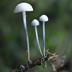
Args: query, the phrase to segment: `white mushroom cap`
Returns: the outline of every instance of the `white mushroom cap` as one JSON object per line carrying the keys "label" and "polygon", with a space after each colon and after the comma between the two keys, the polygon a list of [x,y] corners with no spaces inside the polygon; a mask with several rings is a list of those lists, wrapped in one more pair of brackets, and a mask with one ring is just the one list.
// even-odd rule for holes
{"label": "white mushroom cap", "polygon": [[39,25],[39,21],[36,19],[34,19],[31,24],[33,26],[38,26]]}
{"label": "white mushroom cap", "polygon": [[14,13],[16,13],[26,11],[33,11],[33,10],[32,6],[28,3],[23,2],[23,3],[18,4],[15,8]]}
{"label": "white mushroom cap", "polygon": [[41,21],[48,21],[49,20],[47,16],[45,15],[41,15],[39,19]]}

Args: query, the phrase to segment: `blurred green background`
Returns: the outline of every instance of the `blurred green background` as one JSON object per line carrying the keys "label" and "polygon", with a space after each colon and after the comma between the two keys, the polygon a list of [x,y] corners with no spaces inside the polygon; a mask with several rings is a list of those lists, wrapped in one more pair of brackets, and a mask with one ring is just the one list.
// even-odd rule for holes
{"label": "blurred green background", "polygon": [[[15,8],[15,6],[19,3],[23,2],[27,2],[31,4],[33,7],[34,11],[32,12],[27,12],[27,24],[29,37],[30,45],[30,51],[31,59],[32,61],[36,59],[41,57],[40,53],[39,52],[36,40],[35,35],[34,27],[32,26],[31,25],[31,21],[34,19],[38,19],[39,21],[39,17],[43,14],[45,14],[49,17],[49,21],[47,22],[46,23],[46,41],[45,46],[46,44],[46,51],[48,48],[50,52],[55,53],[55,51],[58,55],[62,56],[65,55],[67,59],[72,56],[72,0],[4,0],[0,1],[0,72],[8,72],[20,65],[28,63],[27,62],[27,51],[26,53],[27,49],[26,40],[25,32],[24,28],[23,23],[22,13],[18,13],[14,14],[13,12]],[[42,69],[44,68],[41,66],[37,66],[33,68],[28,71],[25,72],[36,72],[34,71],[41,72],[50,72],[52,71],[51,62],[48,62],[47,64],[47,68]],[[42,22],[40,22],[40,25],[38,27],[38,31],[39,37],[41,48],[43,48],[43,44],[42,27]],[[65,72],[69,72],[67,71],[62,71]]]}

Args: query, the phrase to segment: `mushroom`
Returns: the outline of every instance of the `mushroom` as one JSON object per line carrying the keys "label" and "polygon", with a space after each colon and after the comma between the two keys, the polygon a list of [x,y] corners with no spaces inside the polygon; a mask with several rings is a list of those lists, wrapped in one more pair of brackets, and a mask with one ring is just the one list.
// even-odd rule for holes
{"label": "mushroom", "polygon": [[42,57],[43,57],[43,56],[40,45],[38,37],[37,26],[39,25],[39,21],[36,19],[34,19],[31,24],[33,26],[35,26],[35,30],[36,38],[39,50]]}
{"label": "mushroom", "polygon": [[27,47],[28,57],[28,62],[31,62],[30,59],[29,46],[29,41],[27,29],[26,18],[26,11],[33,11],[33,10],[32,6],[28,3],[23,2],[23,3],[18,4],[15,8],[14,13],[17,13],[22,12],[23,17],[23,21],[25,30],[27,43]]}
{"label": "mushroom", "polygon": [[39,20],[43,22],[43,57],[45,57],[45,22],[47,22],[49,20],[47,16],[45,15],[41,15],[39,19]]}

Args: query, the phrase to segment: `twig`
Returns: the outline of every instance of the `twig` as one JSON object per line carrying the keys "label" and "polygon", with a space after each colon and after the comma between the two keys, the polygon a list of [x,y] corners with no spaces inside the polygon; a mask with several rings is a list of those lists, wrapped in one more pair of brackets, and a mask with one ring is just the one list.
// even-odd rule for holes
{"label": "twig", "polygon": [[19,66],[15,69],[9,72],[24,72],[33,67],[38,66],[36,65],[41,65],[43,63],[48,60],[49,56],[49,54],[48,52],[44,58],[40,58],[36,60],[25,65],[21,65]]}

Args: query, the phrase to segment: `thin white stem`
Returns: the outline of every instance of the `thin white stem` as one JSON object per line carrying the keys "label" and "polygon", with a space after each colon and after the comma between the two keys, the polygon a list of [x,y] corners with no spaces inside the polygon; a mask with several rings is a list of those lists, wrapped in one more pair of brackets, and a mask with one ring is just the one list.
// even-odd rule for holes
{"label": "thin white stem", "polygon": [[45,58],[45,22],[43,20],[43,55]]}
{"label": "thin white stem", "polygon": [[27,29],[26,18],[26,12],[23,12],[23,20],[25,31],[27,43],[27,47],[28,57],[28,62],[32,62],[30,60],[30,55],[29,50],[30,52],[29,47],[29,41]]}
{"label": "thin white stem", "polygon": [[40,45],[38,36],[37,27],[36,25],[35,28],[36,38],[39,50],[42,57],[43,57],[43,56]]}

